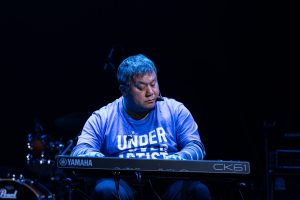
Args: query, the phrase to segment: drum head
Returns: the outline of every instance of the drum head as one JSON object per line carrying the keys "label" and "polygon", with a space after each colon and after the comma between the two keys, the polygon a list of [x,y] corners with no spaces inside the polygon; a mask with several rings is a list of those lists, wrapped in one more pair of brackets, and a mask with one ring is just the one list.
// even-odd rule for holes
{"label": "drum head", "polygon": [[39,183],[28,179],[17,180],[13,179],[1,179],[0,177],[0,199],[20,199],[27,200],[40,199],[54,199],[54,196],[46,187]]}

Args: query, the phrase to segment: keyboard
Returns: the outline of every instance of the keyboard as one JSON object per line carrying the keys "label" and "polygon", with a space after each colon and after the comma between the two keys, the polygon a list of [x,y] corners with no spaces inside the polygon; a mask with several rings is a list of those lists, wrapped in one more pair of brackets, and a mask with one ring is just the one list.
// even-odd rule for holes
{"label": "keyboard", "polygon": [[219,176],[222,175],[239,176],[246,175],[250,174],[250,163],[247,161],[202,160],[176,160],[154,159],[136,159],[112,157],[94,158],[96,157],[77,157],[62,155],[58,155],[56,158],[56,166],[61,169],[72,170],[86,174],[90,173],[95,175],[95,171],[104,174],[108,172],[111,174],[111,172],[116,173],[116,172],[124,174],[139,172],[148,175],[155,175],[160,176],[164,175],[171,176],[179,176],[192,177],[196,175],[215,175]]}

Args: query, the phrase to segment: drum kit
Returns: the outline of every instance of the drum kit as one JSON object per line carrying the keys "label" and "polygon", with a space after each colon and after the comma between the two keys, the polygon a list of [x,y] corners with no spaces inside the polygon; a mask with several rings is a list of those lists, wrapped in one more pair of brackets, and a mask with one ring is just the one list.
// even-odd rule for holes
{"label": "drum kit", "polygon": [[[35,130],[27,134],[26,148],[25,167],[25,175],[21,174],[18,175],[9,173],[4,177],[0,177],[0,199],[24,199],[28,200],[35,199],[63,200],[84,199],[88,199],[88,195],[81,191],[77,192],[74,196],[74,183],[70,181],[70,177],[61,170],[56,168],[55,159],[57,155],[65,155],[69,154],[73,147],[77,136],[75,138],[71,139],[53,137],[52,135],[45,132],[44,129],[39,122],[35,122]],[[56,125],[62,130],[67,131],[75,127],[82,127],[88,115],[71,114],[71,115],[64,116],[56,120]],[[81,117],[80,122],[78,119],[74,121],[79,115]],[[70,121],[73,121],[77,124],[73,126]],[[29,176],[31,178],[26,178],[25,176]],[[80,129],[76,131],[80,132]]]}

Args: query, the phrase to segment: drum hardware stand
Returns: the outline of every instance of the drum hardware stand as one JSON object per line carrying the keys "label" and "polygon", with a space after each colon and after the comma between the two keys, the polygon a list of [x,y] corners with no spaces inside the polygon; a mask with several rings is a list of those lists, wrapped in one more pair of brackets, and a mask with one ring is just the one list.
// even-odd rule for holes
{"label": "drum hardware stand", "polygon": [[65,155],[73,146],[73,140],[70,140],[66,143],[68,143],[68,145],[65,149],[60,155]]}
{"label": "drum hardware stand", "polygon": [[[73,200],[74,195],[74,191],[78,192],[85,200],[89,200],[90,198],[85,192],[78,188],[78,181],[75,180],[69,177],[66,177],[62,179],[63,184],[66,186],[67,190],[67,195],[68,200]],[[72,138],[71,140],[68,140],[67,144],[68,144],[66,148],[64,149],[60,155],[66,155],[68,151],[70,151],[72,148],[74,143]],[[76,176],[73,172],[72,175]],[[58,176],[60,176],[59,174]]]}
{"label": "drum hardware stand", "polygon": [[68,192],[68,198],[69,200],[73,200],[74,195],[74,191],[76,191],[80,193],[85,200],[90,200],[90,197],[83,191],[76,186],[78,186],[78,182],[77,184],[76,180],[74,184],[74,180],[70,178],[66,178],[62,180],[64,181],[62,182],[66,185]]}

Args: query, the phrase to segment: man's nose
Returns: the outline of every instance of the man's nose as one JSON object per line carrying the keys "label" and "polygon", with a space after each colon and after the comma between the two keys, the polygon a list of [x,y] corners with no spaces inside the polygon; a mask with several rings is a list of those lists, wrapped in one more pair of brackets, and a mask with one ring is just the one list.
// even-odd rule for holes
{"label": "man's nose", "polygon": [[146,90],[146,94],[149,96],[153,95],[154,94],[153,89],[151,86],[147,86]]}

